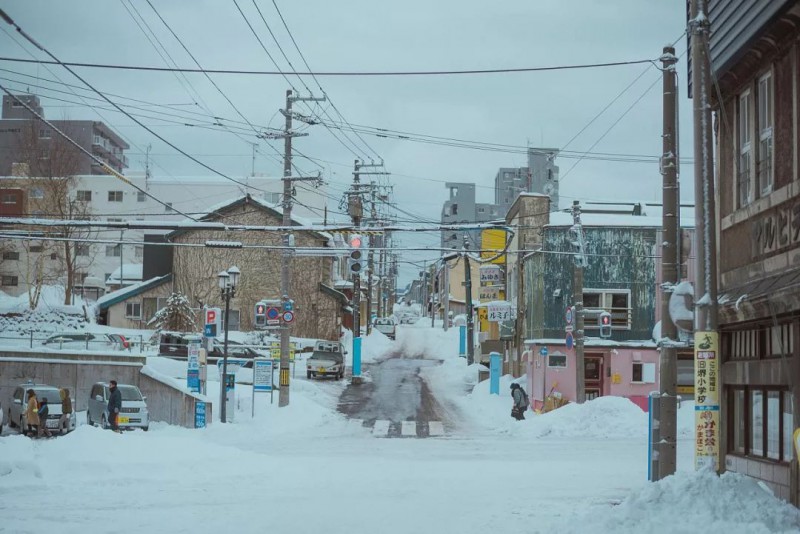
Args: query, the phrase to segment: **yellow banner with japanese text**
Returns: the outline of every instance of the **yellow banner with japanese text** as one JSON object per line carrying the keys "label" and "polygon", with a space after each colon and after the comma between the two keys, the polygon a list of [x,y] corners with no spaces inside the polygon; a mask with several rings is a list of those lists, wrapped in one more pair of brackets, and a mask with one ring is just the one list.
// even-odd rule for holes
{"label": "yellow banner with japanese text", "polygon": [[719,390],[719,337],[717,332],[709,331],[695,332],[694,342],[695,368],[695,469],[710,467],[717,472],[719,468],[719,427],[720,423]]}

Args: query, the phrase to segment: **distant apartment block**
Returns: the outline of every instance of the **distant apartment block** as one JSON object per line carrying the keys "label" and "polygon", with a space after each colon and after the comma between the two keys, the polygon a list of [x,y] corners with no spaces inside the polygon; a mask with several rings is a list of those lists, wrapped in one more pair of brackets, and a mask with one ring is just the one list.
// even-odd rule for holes
{"label": "distant apartment block", "polygon": [[506,214],[520,193],[538,193],[550,196],[552,209],[557,209],[559,197],[558,192],[558,178],[559,168],[554,162],[560,150],[551,148],[528,148],[528,167],[516,168],[499,168],[495,178],[495,202],[501,215]]}
{"label": "distant apartment block", "polygon": [[[441,216],[441,224],[457,224],[486,222],[498,218],[498,209],[494,204],[482,203],[476,203],[475,183],[459,183],[449,182],[445,184],[449,191],[449,199],[444,203]],[[480,230],[471,230],[466,232],[442,231],[442,248],[461,249],[463,245],[465,233],[469,238],[470,248],[480,248]]]}
{"label": "distant apartment block", "polygon": [[[52,140],[57,134],[47,125],[38,120],[20,101],[23,102],[41,116],[46,116],[37,95],[21,94],[13,98],[7,95],[3,96],[0,123],[0,176],[26,175],[27,164],[21,158],[24,152],[21,148],[22,144],[35,142],[37,150],[46,159]],[[69,136],[85,149],[120,173],[128,166],[128,160],[124,153],[130,146],[103,122],[87,120],[48,120],[57,128]],[[84,154],[80,154],[74,174],[88,175],[93,174],[106,174],[101,165]]]}

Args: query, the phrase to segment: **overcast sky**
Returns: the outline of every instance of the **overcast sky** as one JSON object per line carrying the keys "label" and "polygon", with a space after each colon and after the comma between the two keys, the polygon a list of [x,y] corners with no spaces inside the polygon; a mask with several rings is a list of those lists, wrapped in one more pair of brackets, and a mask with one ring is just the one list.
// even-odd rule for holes
{"label": "overcast sky", "polygon": [[[385,2],[371,1],[277,0],[293,36],[314,71],[382,71],[514,68],[658,59],[664,45],[678,41],[683,156],[691,156],[691,101],[686,99],[685,4],[660,0],[512,0],[501,2],[453,0]],[[562,148],[633,81],[633,86],[566,148],[586,152],[604,135],[591,152],[658,155],[661,149],[661,74],[655,67],[640,65],[547,72],[427,77],[320,77],[319,82],[349,122],[423,134],[496,143]],[[133,18],[140,14],[180,67],[196,66],[146,1],[1,1],[0,5],[25,31],[63,61],[166,66]],[[493,180],[498,167],[526,166],[525,155],[454,148],[364,135],[364,141],[384,159],[399,207],[423,218],[438,220],[447,193],[444,181],[476,182],[479,202],[493,202]],[[157,10],[204,68],[275,70],[232,0],[152,1]],[[151,107],[147,114],[194,112],[242,121],[234,109],[203,75],[80,69],[80,74],[102,91],[175,107],[171,110]],[[562,208],[574,200],[659,201],[661,179],[656,163],[614,162],[560,157]],[[169,140],[211,166],[238,179],[251,173],[251,132],[216,131],[165,123],[155,119],[141,119]],[[253,125],[281,127],[287,81],[279,76],[214,75],[213,80]],[[303,154],[319,160],[332,195],[339,197],[351,178],[353,159],[375,155],[351,133],[352,153],[319,124],[294,144]],[[143,148],[151,143],[156,176],[201,176],[210,174],[116,112],[102,111],[102,118],[129,140],[131,170],[143,169]],[[1,83],[17,90],[33,84],[66,90],[42,78],[81,84],[62,68],[1,62],[0,67],[41,79],[0,71]],[[255,0],[296,70],[306,70],[270,0]],[[237,1],[282,71],[289,69],[251,0]],[[49,118],[99,119],[91,108],[42,98]],[[255,172],[280,177],[282,141],[271,148],[261,141]],[[1,56],[45,57],[26,43],[24,51],[5,33],[0,33]],[[405,245],[439,246],[439,235],[397,237]],[[692,199],[691,166],[684,165],[682,199]],[[31,92],[75,101],[76,97],[30,86]],[[438,251],[404,255],[405,260],[435,259]],[[419,269],[401,263],[401,280],[404,284]],[[298,157],[299,168],[310,172],[320,167]],[[308,87],[319,93],[315,80],[303,78]],[[297,77],[290,77],[291,84],[306,92]]]}

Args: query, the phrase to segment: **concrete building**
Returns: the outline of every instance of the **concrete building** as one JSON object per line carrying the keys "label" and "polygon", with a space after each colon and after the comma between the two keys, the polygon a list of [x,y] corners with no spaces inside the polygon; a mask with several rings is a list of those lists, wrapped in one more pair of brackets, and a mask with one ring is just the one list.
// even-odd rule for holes
{"label": "concrete building", "polygon": [[505,215],[520,193],[538,193],[550,197],[552,209],[557,209],[559,200],[559,186],[558,182],[559,168],[554,162],[560,150],[551,148],[528,148],[528,167],[514,168],[500,168],[495,177],[495,202],[498,212],[501,216]]}
{"label": "concrete building", "polygon": [[[485,222],[498,218],[498,210],[496,205],[485,203],[476,203],[475,183],[461,183],[449,182],[445,185],[449,191],[449,199],[444,203],[441,215],[441,224],[451,224]],[[442,248],[461,249],[465,232],[442,232]],[[470,248],[478,249],[480,245],[480,229],[466,232],[470,240]]]}
{"label": "concrete building", "polygon": [[[43,117],[46,117],[38,96],[28,94],[16,95],[16,99],[8,95],[3,95],[2,106],[2,118],[0,118],[0,175],[6,176],[14,174],[27,175],[26,168],[28,164],[19,157],[26,152],[20,148],[24,145],[34,143],[39,151],[46,151],[50,148],[53,138],[57,136],[48,126],[41,122],[17,100],[21,100]],[[128,166],[128,160],[124,153],[130,146],[103,122],[87,120],[48,120],[57,128],[66,134],[91,153],[119,172],[123,172]],[[77,168],[73,170],[75,174],[106,174],[101,166],[83,153],[77,158]]]}
{"label": "concrete building", "polygon": [[800,284],[798,280],[798,255],[800,251],[800,131],[800,0],[713,0],[709,3],[710,37],[708,53],[718,87],[711,93],[712,107],[717,117],[715,136],[717,199],[719,321],[721,358],[720,469],[742,473],[763,481],[777,497],[798,505],[800,501],[800,477],[792,437],[797,425],[800,366]]}

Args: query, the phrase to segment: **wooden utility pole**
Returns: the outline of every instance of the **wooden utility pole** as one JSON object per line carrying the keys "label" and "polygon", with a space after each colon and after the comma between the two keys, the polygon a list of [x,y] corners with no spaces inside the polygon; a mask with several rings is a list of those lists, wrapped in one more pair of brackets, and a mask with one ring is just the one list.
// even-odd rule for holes
{"label": "wooden utility pole", "polygon": [[474,362],[474,327],[472,293],[472,285],[470,261],[468,251],[469,236],[465,234],[463,243],[462,254],[465,264],[465,280],[466,302],[467,332],[467,338],[466,342],[467,350],[467,364],[471,366]]}
{"label": "wooden utility pole", "polygon": [[669,300],[675,286],[679,282],[678,245],[680,218],[677,145],[677,89],[676,66],[677,60],[674,47],[666,46],[661,57],[663,68],[663,123],[661,169],[663,184],[663,197],[661,259],[661,328],[659,373],[660,377],[660,414],[659,429],[661,441],[658,446],[658,479],[662,479],[676,472],[677,403],[677,329],[669,313]]}
{"label": "wooden utility pole", "polygon": [[572,207],[573,223],[571,230],[576,239],[574,244],[577,248],[573,264],[573,296],[575,311],[574,343],[576,356],[576,402],[580,404],[586,402],[585,379],[584,336],[583,281],[584,269],[587,264],[581,218],[581,210],[579,201],[575,200]]}
{"label": "wooden utility pole", "polygon": [[[294,97],[291,90],[286,90],[285,129],[281,134],[273,134],[268,137],[275,138],[283,137],[284,141],[284,165],[282,215],[282,225],[288,229],[291,225],[292,199],[292,181],[309,180],[318,180],[319,177],[310,178],[292,177],[292,138],[296,136],[309,135],[305,133],[292,132],[292,104],[296,101],[325,101],[326,97]],[[280,328],[280,335],[281,351],[279,369],[279,408],[289,405],[290,395],[289,389],[290,365],[289,351],[290,347],[290,328],[288,324],[282,324]],[[281,301],[286,302],[290,301],[291,267],[293,251],[289,248],[293,246],[292,232],[286,231],[283,237],[283,249],[281,269]]]}

